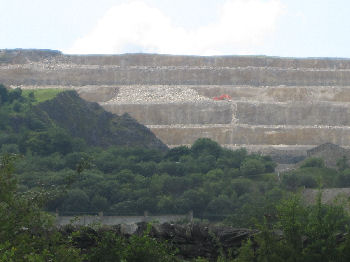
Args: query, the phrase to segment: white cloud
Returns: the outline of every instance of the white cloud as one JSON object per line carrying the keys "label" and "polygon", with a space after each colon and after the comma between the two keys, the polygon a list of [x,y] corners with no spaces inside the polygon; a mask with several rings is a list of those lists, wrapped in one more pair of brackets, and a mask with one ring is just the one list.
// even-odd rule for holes
{"label": "white cloud", "polygon": [[273,33],[279,18],[283,12],[283,7],[279,0],[227,0],[225,4],[220,7],[220,18],[214,23],[200,27],[195,30],[191,30],[173,25],[172,21],[159,9],[151,7],[140,1],[132,2],[112,7],[97,24],[90,33],[76,41],[71,48],[65,51],[66,53],[85,54],[114,54],[130,52],[158,53],[169,54],[213,55],[226,54],[252,54],[259,52],[259,48]]}

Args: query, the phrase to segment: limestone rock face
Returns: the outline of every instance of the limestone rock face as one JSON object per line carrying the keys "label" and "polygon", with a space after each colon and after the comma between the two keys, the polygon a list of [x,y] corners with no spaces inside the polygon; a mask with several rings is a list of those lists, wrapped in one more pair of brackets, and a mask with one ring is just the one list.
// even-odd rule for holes
{"label": "limestone rock face", "polygon": [[[253,151],[259,151],[278,156],[285,161],[281,154],[293,156],[289,159],[299,159],[307,154],[308,149],[327,142],[337,144],[346,148],[350,146],[350,59],[310,58],[303,59],[257,56],[235,56],[213,57],[178,56],[142,54],[114,55],[93,55],[85,56],[65,55],[57,51],[37,50],[1,50],[0,55],[0,82],[13,87],[30,88],[63,88],[76,89],[82,98],[99,103],[108,111],[118,114],[128,113],[138,121],[148,126],[162,141],[170,146],[192,144],[197,138],[204,137],[212,138],[223,145],[232,148],[244,146]],[[224,94],[231,96],[230,100],[213,100]]]}

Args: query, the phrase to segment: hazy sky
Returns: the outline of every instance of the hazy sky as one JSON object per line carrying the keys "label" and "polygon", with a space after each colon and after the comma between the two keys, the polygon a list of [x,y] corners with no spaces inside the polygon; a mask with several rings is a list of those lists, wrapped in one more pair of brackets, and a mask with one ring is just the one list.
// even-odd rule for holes
{"label": "hazy sky", "polygon": [[35,48],[60,50],[66,53],[114,54],[135,52],[177,54],[218,55],[240,54],[309,57],[350,57],[350,0],[133,0],[4,0],[0,0],[0,48]]}

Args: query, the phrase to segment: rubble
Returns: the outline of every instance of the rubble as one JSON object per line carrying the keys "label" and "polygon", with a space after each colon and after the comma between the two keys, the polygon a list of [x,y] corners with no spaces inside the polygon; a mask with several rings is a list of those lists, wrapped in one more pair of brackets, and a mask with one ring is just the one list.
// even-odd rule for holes
{"label": "rubble", "polygon": [[171,103],[192,102],[196,102],[211,101],[211,99],[204,96],[199,95],[197,91],[192,89],[188,87],[180,86],[165,86],[130,86],[120,87],[117,96],[108,101],[108,103],[127,104],[145,104],[149,103],[153,104],[157,103]]}

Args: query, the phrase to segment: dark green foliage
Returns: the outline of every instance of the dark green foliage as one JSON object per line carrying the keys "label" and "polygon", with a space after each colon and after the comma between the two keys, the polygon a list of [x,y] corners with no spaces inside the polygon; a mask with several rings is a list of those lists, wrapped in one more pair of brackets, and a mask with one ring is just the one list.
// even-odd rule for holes
{"label": "dark green foliage", "polygon": [[[27,156],[19,163],[18,173],[22,183],[31,188],[36,187],[35,181],[40,181],[46,188],[53,184],[62,184],[72,171],[77,171],[81,173],[78,180],[72,184],[72,188],[64,198],[51,201],[48,209],[53,211],[57,208],[62,212],[95,212],[104,211],[110,214],[128,215],[141,214],[145,211],[158,214],[177,213],[182,214],[193,210],[197,216],[215,215],[220,214],[222,219],[233,212],[239,212],[245,200],[240,198],[244,194],[249,195],[252,191],[258,195],[265,194],[268,180],[261,179],[259,189],[251,179],[243,179],[243,174],[237,169],[230,168],[244,162],[245,158],[255,159],[257,156],[248,156],[244,150],[232,151],[222,150],[227,161],[223,162],[221,157],[216,160],[214,156],[207,153],[196,156],[192,151],[181,148],[180,152],[187,152],[177,157],[179,161],[171,161],[168,154],[163,154],[158,151],[136,148],[118,148],[112,147],[106,150],[95,148],[85,152],[75,152],[64,155],[57,153],[47,157]],[[91,164],[81,172],[77,168],[82,159],[87,157],[91,158]],[[253,179],[257,181],[256,175],[263,177],[261,173],[252,175]],[[222,168],[217,168],[220,160]],[[262,157],[259,162],[265,163]],[[233,159],[237,156],[238,160]]]}
{"label": "dark green foliage", "polygon": [[350,169],[348,168],[344,170],[343,170],[339,176],[338,181],[338,183],[337,183],[339,187],[350,187]]}
{"label": "dark green foliage", "polygon": [[21,111],[22,107],[21,103],[17,101],[16,100],[13,104],[13,110],[17,113],[19,113]]}
{"label": "dark green foliage", "polygon": [[62,205],[63,209],[67,211],[74,212],[79,212],[84,211],[89,209],[89,198],[87,194],[83,191],[79,189],[74,189],[70,191],[69,191]]}
{"label": "dark green foliage", "polygon": [[[125,258],[126,254],[125,253],[126,243],[124,239],[113,232],[106,232],[101,236],[97,237],[93,235],[95,241],[97,242],[95,246],[91,248],[91,249],[88,255],[88,260],[96,262],[117,262],[121,261]],[[77,235],[75,232],[75,236]]]}
{"label": "dark green foliage", "polygon": [[5,153],[12,154],[18,154],[19,152],[19,148],[17,144],[2,144],[2,145],[0,149],[0,154],[7,154]]}
{"label": "dark green foliage", "polygon": [[221,155],[222,151],[222,149],[218,143],[207,138],[203,138],[199,139],[192,145],[191,150],[192,154],[196,157],[198,157],[202,155],[208,155],[212,156],[216,159]]}
{"label": "dark green foliage", "polygon": [[134,235],[129,239],[129,245],[127,245],[126,252],[125,260],[129,262],[141,262],[139,261],[148,262],[167,262],[176,261],[176,258],[174,256],[174,251],[165,243],[159,242],[155,239],[148,236],[150,230],[146,230],[142,236],[138,236]]}
{"label": "dark green foliage", "polygon": [[[308,167],[302,167],[298,169],[283,174],[282,180],[282,184],[286,189],[294,191],[300,187],[311,188],[318,188],[319,186],[326,187],[336,187],[341,186],[342,176],[343,178],[342,172],[337,172],[337,170],[324,167],[319,167],[319,164],[316,164],[316,166]],[[305,163],[315,163],[313,159],[312,161]],[[318,163],[317,159],[316,163]]]}
{"label": "dark green foliage", "polygon": [[344,251],[350,246],[348,240],[338,242],[337,237],[339,233],[345,232],[350,221],[348,216],[344,210],[344,207],[336,204],[328,205],[321,203],[321,196],[320,194],[315,205],[309,206],[305,206],[301,201],[300,197],[294,195],[277,206],[277,221],[271,222],[268,216],[259,227],[260,233],[255,236],[253,241],[257,248],[253,251],[252,241],[246,242],[241,249],[239,256],[235,261],[259,261],[324,261],[346,261],[349,259],[348,252]]}
{"label": "dark green foliage", "polygon": [[246,149],[242,148],[241,149],[235,150],[236,151],[225,149],[224,148],[222,154],[220,157],[217,162],[219,168],[240,168],[242,164],[242,163],[246,158],[248,154],[247,153]]}
{"label": "dark green foliage", "polygon": [[209,202],[206,212],[209,214],[219,214],[217,215],[223,214],[227,214],[231,213],[231,210],[233,210],[233,207],[235,203],[234,199],[230,198],[226,195],[218,195],[220,196],[216,197]]}
{"label": "dark green foliage", "polygon": [[246,176],[250,176],[258,174],[261,174],[265,172],[265,166],[264,162],[258,159],[246,159],[242,164],[240,168],[241,172]]}
{"label": "dark green foliage", "polygon": [[46,131],[38,132],[31,132],[27,134],[26,140],[24,143],[24,148],[40,155],[48,155],[56,152],[60,153],[64,155],[68,153],[72,152],[73,146],[73,140],[65,130],[60,128],[51,128]]}
{"label": "dark green foliage", "polygon": [[180,146],[178,147],[177,147],[170,149],[167,153],[165,157],[165,159],[169,159],[171,161],[180,161],[181,157],[185,156],[190,155],[191,151],[188,147],[184,146]]}
{"label": "dark green foliage", "polygon": [[301,166],[301,168],[308,167],[314,167],[323,168],[325,166],[324,161],[323,159],[319,158],[309,158],[303,162]]}
{"label": "dark green foliage", "polygon": [[20,194],[16,192],[17,184],[13,176],[14,167],[13,162],[15,157],[10,155],[0,156],[0,261],[69,261],[82,261],[79,255],[80,252],[70,245],[69,241],[63,238],[62,235],[55,231],[52,222],[53,220],[51,216],[41,211],[41,206],[43,202],[47,197],[46,193],[36,192],[29,194]]}
{"label": "dark green foliage", "polygon": [[[22,91],[20,88],[17,88],[12,90],[8,90],[4,85],[0,84],[0,105],[10,104],[14,102],[18,102],[17,106],[21,106],[19,102],[23,102]],[[18,111],[19,113],[19,110]]]}
{"label": "dark green foliage", "polygon": [[348,168],[349,168],[348,160],[346,156],[343,156],[342,158],[337,161],[337,166],[339,171],[343,171]]}
{"label": "dark green foliage", "polygon": [[[67,261],[72,262],[89,261],[93,262],[104,261],[136,261],[176,261],[173,250],[164,242],[159,242],[149,236],[149,230],[145,232],[142,236],[133,236],[127,239],[112,231],[99,231],[99,234],[90,228],[83,228],[80,230],[62,234],[53,226],[53,217],[46,213],[42,212],[40,207],[44,202],[46,197],[46,193],[25,194],[20,194],[16,193],[17,184],[12,174],[14,169],[13,163],[15,156],[7,155],[0,158],[0,261],[53,261],[58,262]],[[97,195],[93,198],[95,202],[103,202],[103,198]],[[84,193],[78,192],[81,196]]]}
{"label": "dark green foliage", "polygon": [[22,99],[22,90],[19,88],[15,88],[17,89],[14,89],[8,93],[8,99],[9,103],[11,103],[15,101],[16,100],[18,100]]}
{"label": "dark green foliage", "polygon": [[[268,161],[259,156],[247,154],[245,150],[232,151],[220,148],[221,156],[217,158],[205,149],[202,154],[194,153],[189,148],[172,149],[175,153],[165,154],[152,149],[111,147],[105,150],[97,148],[89,148],[84,152],[66,152],[59,149],[70,148],[66,146],[60,147],[58,143],[53,147],[49,133],[44,133],[47,136],[30,146],[31,152],[40,152],[43,157],[29,153],[18,164],[17,172],[22,184],[29,188],[36,188],[39,184],[46,188],[65,183],[65,177],[70,177],[74,171],[80,174],[64,198],[60,197],[49,202],[47,206],[48,210],[55,211],[57,208],[61,212],[95,212],[103,211],[110,214],[123,215],[132,215],[141,214],[145,211],[158,214],[178,213],[182,214],[193,210],[196,216],[218,216],[223,219],[233,213],[243,214],[242,219],[233,221],[237,222],[248,221],[242,210],[247,197],[253,192],[258,198],[265,194],[269,182],[265,179],[261,173]],[[243,179],[244,174],[237,168],[232,168],[247,163],[247,159],[257,161],[261,164],[261,170],[252,170],[247,179]],[[80,171],[80,166],[83,160],[89,158],[89,165]],[[56,153],[51,153],[49,149],[56,148]],[[41,145],[39,141],[47,141]],[[205,144],[213,144],[206,140]],[[262,180],[257,182],[259,176]],[[170,160],[174,158],[179,161]],[[30,143],[31,139],[25,142]]]}
{"label": "dark green foliage", "polygon": [[225,223],[234,226],[238,225],[241,227],[250,227],[258,221],[262,223],[264,216],[268,217],[271,219],[275,219],[276,213],[276,205],[283,197],[285,193],[281,189],[277,188],[273,188],[269,190],[263,195],[256,193],[249,193],[241,195],[236,201],[236,203],[241,203],[241,207],[239,208],[229,216],[225,218]]}
{"label": "dark green foliage", "polygon": [[121,262],[125,261],[130,262],[172,262],[179,261],[175,256],[175,251],[165,242],[161,242],[155,239],[150,236],[150,227],[146,230],[145,230],[141,236],[133,235],[128,239],[123,236],[121,236],[116,232],[110,229],[106,230],[101,229],[96,231],[88,227],[83,227],[71,234],[72,242],[80,249],[85,250],[85,255],[86,261],[97,262]]}
{"label": "dark green foliage", "polygon": [[8,91],[6,87],[4,85],[0,84],[0,106],[7,102],[8,100],[8,95],[9,97]]}

